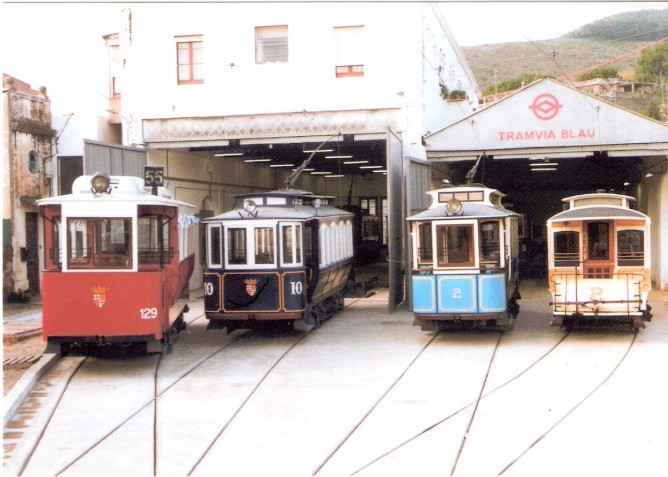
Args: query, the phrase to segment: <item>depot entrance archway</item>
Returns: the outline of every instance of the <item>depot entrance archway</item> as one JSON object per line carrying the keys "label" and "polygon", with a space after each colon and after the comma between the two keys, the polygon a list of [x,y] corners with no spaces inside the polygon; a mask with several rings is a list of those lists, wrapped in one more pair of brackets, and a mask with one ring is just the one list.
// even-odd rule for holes
{"label": "depot entrance archway", "polygon": [[[529,264],[541,264],[547,218],[561,210],[563,197],[602,189],[632,195],[638,199],[638,208],[653,219],[653,254],[652,277],[658,287],[668,287],[668,243],[659,239],[663,230],[668,229],[668,205],[663,205],[668,191],[668,127],[549,79],[544,79],[529,86],[481,111],[425,138],[428,159],[436,180],[447,180],[453,183],[462,183],[473,169],[472,180],[500,190],[507,195],[506,205],[525,216]],[[529,272],[541,273],[530,265]]]}

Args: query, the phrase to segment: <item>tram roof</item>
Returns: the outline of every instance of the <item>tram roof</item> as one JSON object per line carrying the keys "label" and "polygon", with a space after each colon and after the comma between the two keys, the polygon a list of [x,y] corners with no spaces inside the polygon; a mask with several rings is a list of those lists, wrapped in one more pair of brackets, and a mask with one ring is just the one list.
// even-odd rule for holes
{"label": "tram roof", "polygon": [[462,202],[460,211],[455,214],[448,213],[445,204],[430,208],[422,212],[407,218],[408,221],[447,219],[470,218],[501,218],[511,216],[517,216],[518,214],[503,207],[499,206],[486,205],[478,203],[472,203]]}
{"label": "tram roof", "polygon": [[338,208],[328,205],[324,205],[318,208],[311,205],[295,205],[291,206],[281,205],[265,205],[256,207],[254,212],[250,213],[239,207],[215,216],[201,220],[204,222],[210,222],[222,220],[307,220],[313,218],[317,218],[343,216],[353,216],[353,214]]}
{"label": "tram roof", "polygon": [[158,188],[158,195],[154,195],[145,187],[143,178],[128,176],[110,176],[109,188],[108,192],[94,193],[91,186],[92,175],[86,175],[76,178],[72,186],[73,193],[36,200],[38,206],[71,203],[89,203],[93,204],[129,202],[144,205],[179,206],[194,209],[194,205],[174,199],[169,191],[163,187]]}
{"label": "tram roof", "polygon": [[270,197],[288,197],[295,198],[318,199],[334,199],[334,196],[317,195],[309,191],[294,189],[283,189],[279,190],[259,192],[252,192],[233,195],[234,198]]}
{"label": "tram roof", "polygon": [[625,208],[601,206],[592,206],[565,210],[551,217],[548,222],[568,220],[599,219],[631,218],[636,219],[648,219],[648,216],[636,210]]}

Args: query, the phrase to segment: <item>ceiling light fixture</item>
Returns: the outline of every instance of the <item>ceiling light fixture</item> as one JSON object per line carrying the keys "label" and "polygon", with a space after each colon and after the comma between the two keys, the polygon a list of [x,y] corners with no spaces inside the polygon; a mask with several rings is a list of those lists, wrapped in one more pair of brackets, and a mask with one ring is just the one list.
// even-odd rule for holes
{"label": "ceiling light fixture", "polygon": [[371,166],[360,166],[360,169],[381,169],[384,167],[380,165],[373,165]]}
{"label": "ceiling light fixture", "polygon": [[275,168],[284,167],[294,167],[294,164],[270,164],[269,167]]}
{"label": "ceiling light fixture", "polygon": [[216,157],[224,157],[241,156],[245,154],[242,152],[229,152],[227,153],[217,153],[213,155]]}
{"label": "ceiling light fixture", "polygon": [[317,152],[321,153],[332,152],[335,150],[331,149],[320,149],[316,151],[315,149],[310,149],[312,150],[303,150],[304,153],[312,153]]}
{"label": "ceiling light fixture", "polygon": [[316,172],[311,172],[312,175],[323,175],[332,174],[332,172],[330,171],[314,171]]}
{"label": "ceiling light fixture", "polygon": [[246,159],[243,161],[247,163],[264,162],[271,162],[271,159],[267,158],[264,158],[260,159]]}
{"label": "ceiling light fixture", "polygon": [[345,161],[342,163],[348,165],[353,164],[364,164],[370,162],[367,160],[357,160],[353,161]]}
{"label": "ceiling light fixture", "polygon": [[353,158],[353,155],[329,155],[324,157],[327,159],[349,159]]}

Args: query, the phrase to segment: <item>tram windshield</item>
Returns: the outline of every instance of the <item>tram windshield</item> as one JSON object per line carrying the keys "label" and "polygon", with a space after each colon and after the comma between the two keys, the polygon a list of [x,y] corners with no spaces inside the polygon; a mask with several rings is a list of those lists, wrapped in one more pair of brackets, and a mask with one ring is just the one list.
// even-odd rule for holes
{"label": "tram windshield", "polygon": [[436,234],[437,256],[437,266],[442,267],[451,267],[474,266],[474,232],[473,225],[465,224],[452,225],[437,225],[435,229]]}
{"label": "tram windshield", "polygon": [[69,269],[127,269],[132,268],[132,257],[131,236],[132,226],[130,218],[69,218],[67,222],[67,261]]}

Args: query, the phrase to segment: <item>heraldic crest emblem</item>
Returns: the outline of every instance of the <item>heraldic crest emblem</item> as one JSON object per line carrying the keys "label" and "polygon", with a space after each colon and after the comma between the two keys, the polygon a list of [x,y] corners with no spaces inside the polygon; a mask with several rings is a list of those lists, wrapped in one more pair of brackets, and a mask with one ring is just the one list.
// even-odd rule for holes
{"label": "heraldic crest emblem", "polygon": [[256,294],[257,290],[257,286],[258,280],[253,278],[250,278],[250,279],[243,280],[246,285],[246,292],[249,296],[253,297]]}
{"label": "heraldic crest emblem", "polygon": [[93,300],[95,304],[98,308],[102,308],[106,302],[106,295],[109,289],[109,288],[102,286],[97,286],[92,288]]}

